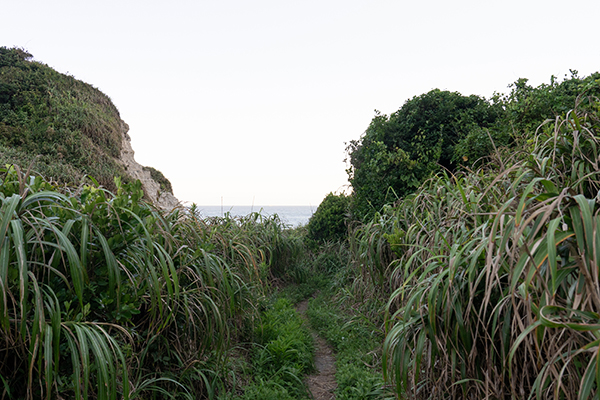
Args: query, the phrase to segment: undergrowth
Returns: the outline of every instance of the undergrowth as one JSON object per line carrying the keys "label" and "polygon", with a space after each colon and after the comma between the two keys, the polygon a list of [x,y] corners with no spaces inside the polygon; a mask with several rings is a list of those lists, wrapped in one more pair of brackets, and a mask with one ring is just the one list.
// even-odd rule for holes
{"label": "undergrowth", "polygon": [[383,338],[383,332],[369,320],[361,317],[362,313],[357,310],[345,310],[344,304],[348,304],[349,299],[344,297],[341,290],[336,296],[331,290],[324,290],[315,298],[310,300],[307,314],[314,329],[334,347],[336,355],[336,378],[338,386],[336,393],[336,399],[342,400],[361,399],[381,399],[389,397],[382,378],[381,349]]}
{"label": "undergrowth", "polygon": [[[244,394],[237,398],[248,400],[266,400],[309,399],[310,396],[303,381],[305,375],[314,370],[313,358],[314,354],[314,345],[312,337],[303,320],[293,307],[293,303],[287,298],[279,295],[272,299],[261,314],[261,322],[255,330],[251,354],[250,371],[253,376],[252,382],[243,388]],[[229,393],[222,399],[232,399],[233,394]]]}
{"label": "undergrowth", "polygon": [[[307,341],[300,336],[285,336],[283,332],[300,333],[295,325],[280,324],[285,307],[276,302],[273,313],[264,308],[263,327],[274,326],[283,330],[278,340],[255,328],[260,324],[261,299],[271,292],[269,283],[286,276],[283,266],[293,264],[300,249],[298,241],[277,218],[249,217],[200,220],[190,209],[178,209],[166,214],[144,202],[140,182],[127,184],[115,179],[116,193],[94,186],[85,185],[78,188],[59,188],[39,177],[24,173],[17,167],[0,168],[0,398],[13,399],[31,398],[132,399],[137,398],[212,399],[244,383],[243,368],[255,370],[274,382],[285,382],[284,389],[295,394],[304,390],[291,379],[309,368],[305,356],[292,359],[290,366],[281,362],[275,370],[269,370],[280,353],[284,359],[309,353]],[[247,343],[253,336],[259,339],[252,368],[245,366],[242,343]]]}
{"label": "undergrowth", "polygon": [[354,263],[360,267],[363,282],[381,296],[387,297],[383,370],[398,397],[416,399],[534,399],[598,399],[600,360],[600,302],[598,279],[600,269],[598,229],[600,223],[599,194],[600,105],[595,98],[581,97],[574,110],[542,125],[524,141],[523,154],[506,154],[500,150],[487,166],[474,171],[440,174],[427,181],[414,193],[387,207],[373,220],[357,229],[352,236]]}

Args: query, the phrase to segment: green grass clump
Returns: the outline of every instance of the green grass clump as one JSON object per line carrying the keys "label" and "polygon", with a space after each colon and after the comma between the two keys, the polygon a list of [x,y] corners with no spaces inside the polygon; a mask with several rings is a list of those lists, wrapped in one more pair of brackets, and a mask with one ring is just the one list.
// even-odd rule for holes
{"label": "green grass clump", "polygon": [[252,368],[253,382],[244,389],[243,399],[306,399],[310,398],[303,380],[305,375],[314,370],[313,360],[314,352],[314,346],[312,337],[303,320],[293,307],[292,303],[285,296],[275,299],[262,314],[261,321],[255,332],[255,340],[252,358]]}
{"label": "green grass clump", "polygon": [[[245,367],[236,344],[253,337],[259,318],[259,301],[267,291],[278,262],[291,259],[293,247],[283,225],[274,219],[247,221],[207,221],[199,219],[189,210],[178,209],[165,213],[144,202],[140,182],[124,183],[115,179],[116,193],[86,184],[78,188],[58,187],[37,176],[28,175],[15,166],[0,169],[0,397],[9,399],[32,398],[173,398],[182,399],[215,398],[239,386]],[[296,336],[267,337],[262,334],[255,367],[272,376],[300,376],[310,365],[309,342]],[[266,326],[277,326],[287,311],[282,307],[265,316]],[[300,386],[287,378],[280,378],[290,383],[285,390],[301,392]],[[270,370],[273,359],[280,363],[278,370]],[[300,334],[296,324],[285,332]]]}

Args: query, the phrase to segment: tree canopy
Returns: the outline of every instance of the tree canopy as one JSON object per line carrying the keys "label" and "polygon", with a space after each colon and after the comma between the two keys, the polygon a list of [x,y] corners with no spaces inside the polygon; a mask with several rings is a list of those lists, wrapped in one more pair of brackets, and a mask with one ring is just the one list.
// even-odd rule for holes
{"label": "tree canopy", "polygon": [[363,219],[371,217],[385,205],[414,191],[427,178],[443,169],[452,171],[461,166],[470,167],[489,156],[497,147],[514,146],[522,142],[544,121],[566,113],[572,107],[576,100],[583,101],[585,96],[600,97],[600,72],[584,78],[579,77],[577,71],[571,71],[571,76],[560,82],[553,76],[550,83],[533,87],[529,85],[527,79],[520,79],[509,86],[509,94],[496,94],[489,100],[474,95],[466,96],[459,93],[435,89],[406,101],[400,109],[388,116],[377,112],[361,139],[350,141],[347,147],[349,166],[347,171],[353,190],[351,209],[354,218]]}
{"label": "tree canopy", "polygon": [[347,148],[351,168],[347,170],[354,192],[352,210],[356,217],[361,218],[371,215],[387,203],[415,190],[425,178],[442,167],[452,170],[456,167],[455,146],[468,135],[471,130],[490,127],[498,119],[500,108],[477,96],[464,96],[459,93],[435,89],[425,94],[410,99],[397,111],[389,116],[377,112],[363,136],[358,140],[351,141]]}

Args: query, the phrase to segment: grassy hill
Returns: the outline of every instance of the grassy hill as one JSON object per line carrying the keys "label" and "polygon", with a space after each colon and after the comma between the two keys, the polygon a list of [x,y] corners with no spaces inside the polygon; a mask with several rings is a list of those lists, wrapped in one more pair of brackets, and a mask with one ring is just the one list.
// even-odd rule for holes
{"label": "grassy hill", "polygon": [[[31,166],[33,171],[61,184],[78,186],[86,175],[93,177],[103,186],[111,190],[116,189],[113,177],[118,176],[125,182],[133,180],[121,160],[122,141],[126,138],[128,127],[121,119],[117,109],[108,96],[92,86],[67,75],[59,73],[46,65],[32,60],[32,55],[21,49],[0,47],[0,160],[2,164],[16,164],[24,170]],[[172,193],[171,184],[159,171],[152,169],[152,176],[164,190]]]}

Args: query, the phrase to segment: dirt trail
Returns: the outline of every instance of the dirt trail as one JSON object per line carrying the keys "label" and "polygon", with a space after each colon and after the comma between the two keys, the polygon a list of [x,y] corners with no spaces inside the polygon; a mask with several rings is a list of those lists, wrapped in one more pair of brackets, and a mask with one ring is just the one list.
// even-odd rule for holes
{"label": "dirt trail", "polygon": [[[332,347],[322,338],[313,331],[312,334],[315,341],[315,366],[318,372],[307,377],[307,384],[312,395],[315,400],[328,400],[335,399],[334,390],[338,387],[335,378],[335,358]],[[304,319],[308,319],[305,314],[308,307],[308,300],[304,300],[296,305],[296,309]]]}

